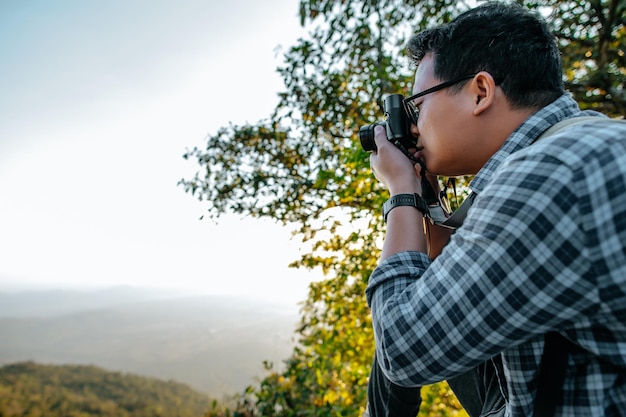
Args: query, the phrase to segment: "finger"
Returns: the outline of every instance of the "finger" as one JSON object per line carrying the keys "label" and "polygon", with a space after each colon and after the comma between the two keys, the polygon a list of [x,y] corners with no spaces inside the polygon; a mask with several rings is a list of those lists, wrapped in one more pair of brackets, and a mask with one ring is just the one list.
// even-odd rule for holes
{"label": "finger", "polygon": [[377,148],[379,148],[386,145],[387,139],[386,131],[384,127],[380,125],[376,125],[374,129],[374,140],[376,144]]}

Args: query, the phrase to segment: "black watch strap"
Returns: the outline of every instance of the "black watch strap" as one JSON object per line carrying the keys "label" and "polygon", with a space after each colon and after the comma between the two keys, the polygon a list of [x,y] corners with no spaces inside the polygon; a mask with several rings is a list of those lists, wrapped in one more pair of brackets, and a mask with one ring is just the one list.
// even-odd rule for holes
{"label": "black watch strap", "polygon": [[393,208],[401,206],[410,206],[414,207],[421,212],[424,216],[428,216],[429,212],[428,205],[426,201],[423,197],[416,193],[414,194],[401,194],[395,195],[388,199],[383,205],[383,213],[384,221],[387,222],[387,217],[389,213]]}

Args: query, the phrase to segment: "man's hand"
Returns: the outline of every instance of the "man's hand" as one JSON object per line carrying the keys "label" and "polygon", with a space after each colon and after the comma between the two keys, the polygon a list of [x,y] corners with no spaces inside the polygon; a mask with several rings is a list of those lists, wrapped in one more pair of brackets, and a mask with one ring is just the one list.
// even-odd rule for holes
{"label": "man's hand", "polygon": [[407,193],[411,194],[416,193],[421,195],[422,191],[419,174],[420,166],[413,163],[406,155],[387,140],[385,129],[381,126],[376,126],[374,138],[378,149],[370,155],[370,165],[377,179],[383,183],[392,195]]}

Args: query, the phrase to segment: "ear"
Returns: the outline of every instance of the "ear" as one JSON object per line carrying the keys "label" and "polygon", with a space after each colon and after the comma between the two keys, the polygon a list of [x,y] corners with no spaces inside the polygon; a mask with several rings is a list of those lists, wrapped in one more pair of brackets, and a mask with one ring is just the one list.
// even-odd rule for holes
{"label": "ear", "polygon": [[481,71],[476,75],[472,81],[471,90],[474,97],[475,103],[473,114],[477,116],[481,114],[494,105],[496,94],[496,84],[491,74],[485,71]]}

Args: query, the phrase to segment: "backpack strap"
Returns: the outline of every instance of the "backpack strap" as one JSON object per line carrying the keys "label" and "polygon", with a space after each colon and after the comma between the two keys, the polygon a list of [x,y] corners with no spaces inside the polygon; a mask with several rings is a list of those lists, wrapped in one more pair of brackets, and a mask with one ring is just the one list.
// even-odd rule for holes
{"label": "backpack strap", "polygon": [[566,128],[572,125],[584,122],[590,121],[594,121],[605,120],[605,121],[612,120],[617,120],[613,119],[604,118],[596,116],[580,116],[578,117],[571,117],[560,121],[556,123],[549,128],[545,131],[532,142],[534,143],[546,137],[553,135]]}
{"label": "backpack strap", "polygon": [[537,387],[533,407],[533,417],[551,417],[555,415],[557,400],[562,398],[562,391],[569,355],[573,352],[580,349],[576,344],[555,331],[547,333],[544,337],[544,349],[539,369]]}

